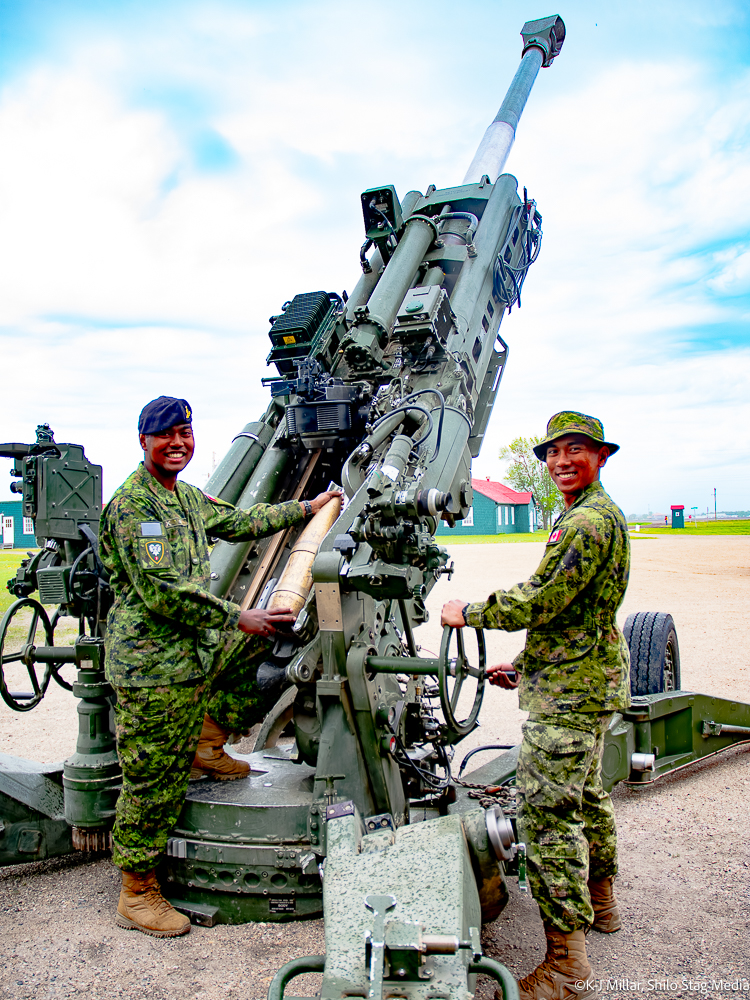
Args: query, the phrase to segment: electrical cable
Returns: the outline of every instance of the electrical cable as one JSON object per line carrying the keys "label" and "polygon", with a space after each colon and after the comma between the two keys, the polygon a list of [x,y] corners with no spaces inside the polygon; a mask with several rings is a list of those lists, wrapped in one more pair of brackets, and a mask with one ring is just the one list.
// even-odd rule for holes
{"label": "electrical cable", "polygon": [[372,273],[372,267],[366,256],[367,250],[373,246],[373,242],[371,239],[367,239],[363,244],[360,250],[360,261],[362,270],[364,274]]}
{"label": "electrical cable", "polygon": [[375,213],[381,217],[389,233],[384,232],[384,235],[388,235],[393,232],[393,227],[387,216],[382,210],[378,209],[374,197],[369,204],[369,208]]}
{"label": "electrical cable", "polygon": [[[468,212],[452,212],[439,216],[439,222],[441,230],[441,235],[456,237],[463,240],[468,246],[472,241],[479,224],[477,216]],[[465,233],[442,233],[442,224],[450,220],[465,220],[469,223]]]}
{"label": "electrical cable", "polygon": [[[517,207],[510,221],[506,238],[501,249],[496,258],[493,270],[493,293],[510,311],[516,302],[521,306],[521,289],[529,268],[536,260],[540,251],[543,232],[535,220],[536,215],[527,214],[522,260],[519,266],[513,267],[503,258],[520,216],[526,209],[528,213],[528,203],[521,206]],[[507,285],[509,281],[513,288],[509,291]]]}
{"label": "electrical cable", "polygon": [[420,445],[430,434],[433,428],[433,420],[430,412],[421,406],[415,404],[406,406],[402,405],[398,406],[379,418],[372,426],[371,433],[386,420],[399,413],[413,411],[418,411],[425,415],[428,421],[428,431],[418,439],[414,441],[414,447]]}
{"label": "electrical cable", "polygon": [[[399,754],[394,756],[400,765],[408,767],[415,773],[419,780],[433,790],[439,791],[449,787],[452,780],[450,765],[444,747],[439,744],[430,744],[435,752],[438,765],[445,770],[445,778],[439,778],[431,771],[421,767],[412,760],[398,735],[394,734]],[[415,746],[424,747],[424,744],[415,744]]]}
{"label": "electrical cable", "polygon": [[437,456],[440,448],[445,410],[445,397],[437,388],[426,388],[415,391],[402,400],[402,404],[428,393],[432,393],[438,396],[440,401],[440,414],[436,439],[436,446],[432,458],[429,460],[431,464]]}
{"label": "electrical cable", "polygon": [[491,750],[508,750],[513,749],[513,745],[494,745],[486,745],[475,748],[468,752],[463,759],[458,772],[458,778],[460,778],[470,758],[478,753]]}

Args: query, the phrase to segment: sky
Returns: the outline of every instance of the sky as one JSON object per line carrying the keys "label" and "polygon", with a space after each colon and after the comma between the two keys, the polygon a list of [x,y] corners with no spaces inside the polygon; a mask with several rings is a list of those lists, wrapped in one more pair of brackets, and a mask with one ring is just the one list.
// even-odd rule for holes
{"label": "sky", "polygon": [[[353,289],[363,231],[358,194],[367,187],[393,183],[398,192],[459,184],[485,129],[495,115],[520,59],[523,21],[559,12],[568,27],[562,54],[537,78],[506,167],[538,203],[545,231],[541,252],[524,285],[522,305],[502,321],[510,356],[475,476],[503,478],[499,449],[517,436],[543,433],[549,415],[564,408],[600,416],[608,439],[622,446],[603,472],[603,483],[627,513],[662,512],[674,504],[713,510],[714,487],[719,510],[750,509],[749,450],[750,382],[750,6],[741,2],[570,0],[557,9],[534,2],[382,0],[376,5],[315,1],[0,0],[0,441],[32,441],[37,423],[50,422],[58,440],[83,444],[89,459],[102,465],[107,497],[140,461],[136,429],[140,407],[160,393],[188,399],[195,413],[196,455],[184,478],[201,486],[235,434],[264,411],[268,318],[299,291]],[[10,462],[0,459],[0,499],[8,499]]]}

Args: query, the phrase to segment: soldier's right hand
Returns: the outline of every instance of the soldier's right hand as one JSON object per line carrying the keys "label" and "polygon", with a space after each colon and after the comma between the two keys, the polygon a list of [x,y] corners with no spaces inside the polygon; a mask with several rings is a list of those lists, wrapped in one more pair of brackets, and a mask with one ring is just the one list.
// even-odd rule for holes
{"label": "soldier's right hand", "polygon": [[487,678],[490,684],[507,690],[511,690],[517,688],[520,682],[518,675],[512,663],[501,663],[487,668]]}
{"label": "soldier's right hand", "polygon": [[278,626],[294,622],[297,618],[290,607],[267,610],[248,609],[241,612],[238,626],[240,630],[246,633],[264,636],[270,636],[274,635]]}

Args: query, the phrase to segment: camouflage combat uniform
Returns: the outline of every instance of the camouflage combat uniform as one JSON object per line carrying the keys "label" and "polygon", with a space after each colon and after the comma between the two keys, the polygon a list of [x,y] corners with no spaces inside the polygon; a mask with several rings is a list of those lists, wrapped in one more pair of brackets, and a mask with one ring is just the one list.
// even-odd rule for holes
{"label": "camouflage combat uniform", "polygon": [[530,713],[525,725],[517,772],[519,834],[527,846],[531,887],[545,922],[566,933],[589,926],[594,921],[587,879],[614,876],[617,870],[616,830],[612,803],[602,786],[601,768],[604,734],[614,711],[626,708],[630,703],[628,646],[614,619],[628,583],[630,555],[627,525],[622,513],[597,481],[589,485],[554,524],[543,559],[534,575],[526,582],[492,594],[486,602],[468,605],[465,618],[470,626],[514,631],[528,628],[525,650],[513,662],[520,675],[519,705]]}
{"label": "camouflage combat uniform", "polygon": [[119,868],[135,872],[152,870],[180,813],[205,712],[226,730],[239,731],[250,728],[269,708],[255,683],[258,662],[271,645],[266,639],[238,631],[240,607],[209,593],[210,569],[207,535],[235,542],[266,536],[304,520],[304,508],[297,500],[273,506],[260,504],[244,511],[209,497],[193,486],[179,482],[170,493],[141,465],[113,495],[102,516],[100,542],[102,561],[110,572],[116,600],[108,615],[105,641],[107,678],[117,694],[116,736],[123,783],[116,810],[113,857]]}

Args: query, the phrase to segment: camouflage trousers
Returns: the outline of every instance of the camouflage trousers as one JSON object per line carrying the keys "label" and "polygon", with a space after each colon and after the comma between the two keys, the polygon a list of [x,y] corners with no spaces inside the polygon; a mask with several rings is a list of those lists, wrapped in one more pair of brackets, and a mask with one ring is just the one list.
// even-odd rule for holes
{"label": "camouflage trousers", "polygon": [[566,712],[546,715],[532,714],[523,726],[523,737],[517,768],[518,822],[519,836],[527,846],[529,883],[545,924],[567,933],[590,926],[594,917],[587,879],[614,876],[617,871],[617,847],[614,811],[609,794],[602,787],[601,768],[605,733],[612,716],[608,714]]}
{"label": "camouflage trousers", "polygon": [[270,710],[273,702],[259,690],[256,683],[257,669],[271,645],[267,640],[237,631],[232,633],[218,649],[212,668],[205,680],[189,681],[164,686],[117,688],[116,723],[117,752],[122,771],[122,788],[116,806],[116,817],[113,832],[113,862],[125,871],[146,872],[154,868],[182,809],[190,773],[205,713],[227,730],[238,732],[249,729]]}

